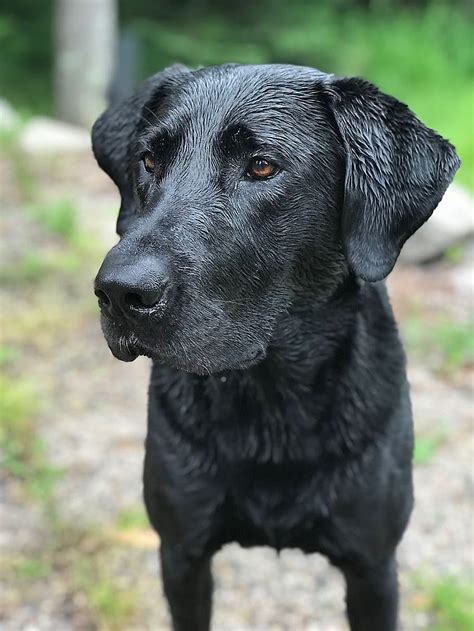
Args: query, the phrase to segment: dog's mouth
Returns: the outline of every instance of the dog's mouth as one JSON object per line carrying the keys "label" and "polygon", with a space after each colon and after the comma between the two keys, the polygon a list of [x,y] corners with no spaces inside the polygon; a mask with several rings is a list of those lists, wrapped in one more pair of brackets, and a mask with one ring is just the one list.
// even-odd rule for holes
{"label": "dog's mouth", "polygon": [[101,322],[102,330],[106,341],[109,348],[114,357],[125,362],[131,362],[141,355],[151,356],[150,352],[146,345],[123,323],[113,321],[102,313]]}
{"label": "dog's mouth", "polygon": [[107,342],[110,350],[115,358],[125,362],[131,362],[135,360],[141,353],[137,346],[129,339],[124,336],[122,336],[117,339],[118,340],[113,342],[108,339]]}
{"label": "dog's mouth", "polygon": [[238,362],[231,366],[221,360],[215,358],[211,365],[208,357],[201,361],[197,358],[193,358],[186,352],[181,353],[173,352],[165,346],[160,349],[142,339],[136,333],[114,323],[107,318],[102,318],[102,329],[110,351],[116,359],[126,362],[132,362],[140,356],[144,356],[154,361],[167,364],[177,369],[196,374],[208,374],[230,369],[245,369],[261,361],[266,356],[266,349],[260,348],[249,349],[248,355],[239,358]]}

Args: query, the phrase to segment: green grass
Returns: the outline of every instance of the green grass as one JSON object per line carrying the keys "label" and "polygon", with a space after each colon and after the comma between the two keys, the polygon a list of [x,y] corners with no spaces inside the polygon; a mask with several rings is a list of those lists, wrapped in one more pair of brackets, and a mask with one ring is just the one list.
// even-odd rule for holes
{"label": "green grass", "polygon": [[121,530],[131,530],[137,528],[145,528],[149,527],[149,521],[144,509],[143,506],[132,506],[122,510],[118,516],[117,521],[117,527]]}
{"label": "green grass", "polygon": [[139,608],[139,593],[123,573],[124,564],[128,563],[128,549],[124,549],[103,535],[103,523],[100,532],[96,527],[81,528],[62,519],[56,510],[58,518],[49,524],[48,538],[20,553],[4,554],[1,560],[0,580],[12,585],[18,590],[26,590],[29,584],[33,586],[39,582],[60,581],[64,589],[71,595],[82,595],[81,608],[89,623],[87,627],[95,628],[99,631],[123,631],[130,628],[137,628],[141,626],[133,623]]}
{"label": "green grass", "polygon": [[4,135],[0,143],[0,152],[7,158],[11,168],[14,180],[19,191],[25,200],[31,201],[35,198],[38,187],[38,183],[30,162],[23,154],[17,143],[19,129],[11,133]]}
{"label": "green grass", "polygon": [[32,204],[26,207],[27,214],[34,219],[47,230],[51,233],[72,242],[78,232],[77,215],[77,210],[74,203],[69,200],[58,200],[48,203],[44,203]]}
{"label": "green grass", "polygon": [[415,439],[415,445],[413,459],[414,465],[423,465],[429,463],[436,454],[440,448],[445,442],[447,437],[445,432],[439,432],[432,435],[417,435]]}
{"label": "green grass", "polygon": [[447,248],[443,255],[443,261],[449,264],[454,266],[460,264],[463,260],[465,256],[466,252],[466,245],[463,243],[459,243],[451,245]]}
{"label": "green grass", "polygon": [[430,631],[472,631],[474,627],[474,583],[461,580],[455,577],[447,577],[434,582],[419,578],[416,582],[421,596],[418,607],[430,615],[432,621],[429,627]]}
{"label": "green grass", "polygon": [[8,366],[10,364],[18,357],[20,353],[19,349],[11,345],[0,344],[0,367]]}
{"label": "green grass", "polygon": [[445,376],[451,376],[463,367],[471,364],[474,360],[474,325],[473,321],[461,322],[445,318],[434,322],[426,322],[422,316],[416,311],[405,320],[402,327],[409,350],[429,357],[436,372]]}
{"label": "green grass", "polygon": [[4,154],[9,155],[14,149],[18,140],[19,135],[21,130],[20,126],[15,125],[12,129],[0,129],[0,152]]}
{"label": "green grass", "polygon": [[34,418],[39,406],[39,401],[34,389],[28,382],[0,375],[0,454],[2,466],[12,476],[22,482],[25,489],[29,496],[47,502],[51,499],[54,485],[60,475],[60,471],[49,464],[46,457],[44,445],[38,434]]}
{"label": "green grass", "polygon": [[72,582],[75,590],[82,592],[85,597],[94,620],[98,628],[105,631],[126,629],[137,608],[138,597],[134,590],[121,583],[113,573],[108,560],[108,555],[106,547],[99,543],[93,554],[83,554],[72,557]]}
{"label": "green grass", "polygon": [[49,281],[52,274],[70,274],[78,270],[81,265],[81,260],[79,254],[71,250],[61,252],[47,253],[37,252],[29,252],[23,255],[18,261],[3,266],[0,270],[0,283],[17,286],[21,284],[37,283],[43,281]]}
{"label": "green grass", "polygon": [[15,576],[20,580],[24,580],[33,581],[47,578],[52,574],[53,568],[47,561],[40,558],[35,558],[26,557],[15,559],[11,568]]}

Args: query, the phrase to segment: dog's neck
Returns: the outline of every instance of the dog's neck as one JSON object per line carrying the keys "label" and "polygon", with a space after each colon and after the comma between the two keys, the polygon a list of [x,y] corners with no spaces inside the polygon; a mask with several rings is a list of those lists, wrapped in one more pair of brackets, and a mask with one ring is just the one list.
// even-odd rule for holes
{"label": "dog's neck", "polygon": [[340,375],[351,362],[352,347],[357,343],[357,330],[360,311],[361,284],[349,275],[331,294],[329,298],[322,300],[315,299],[314,294],[303,288],[293,296],[291,309],[282,317],[276,329],[265,358],[251,368],[230,370],[216,374],[202,376],[194,375],[156,364],[153,369],[151,386],[156,385],[163,394],[170,390],[170,384],[173,384],[173,391],[189,409],[203,410],[206,406],[210,409],[240,409],[242,414],[250,414],[259,408],[267,415],[283,414],[285,408],[300,408],[310,406],[316,416],[315,405],[321,407],[335,385],[332,375],[336,369]]}
{"label": "dog's neck", "polygon": [[295,387],[314,387],[319,372],[337,357],[356,327],[357,318],[360,311],[360,300],[361,284],[352,276],[346,276],[329,296],[322,299],[306,288],[302,288],[294,294],[291,309],[282,318],[277,327],[265,359],[253,372],[257,380],[259,374],[272,373],[286,381],[282,385],[286,390],[291,383]]}
{"label": "dog's neck", "polygon": [[325,454],[325,460],[342,457],[357,459],[383,430],[404,382],[403,355],[399,349],[396,329],[383,289],[361,284],[353,278],[348,278],[326,301],[311,300],[304,291],[295,297],[291,311],[281,320],[266,356],[259,364],[244,370],[231,370],[216,375],[199,376],[161,365],[154,365],[150,387],[150,404],[155,413],[153,418],[162,418],[177,435],[177,440],[197,445],[212,441],[222,456],[248,462],[313,461],[317,454]]}

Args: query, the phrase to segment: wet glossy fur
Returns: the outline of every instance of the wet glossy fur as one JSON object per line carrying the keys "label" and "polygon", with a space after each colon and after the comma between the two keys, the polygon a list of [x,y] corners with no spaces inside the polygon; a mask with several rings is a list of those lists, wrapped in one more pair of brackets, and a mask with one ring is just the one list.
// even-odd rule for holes
{"label": "wet glossy fur", "polygon": [[[460,163],[450,144],[422,125],[406,107],[361,79],[339,79],[307,67],[232,65],[193,71],[176,66],[147,80],[132,98],[110,107],[93,126],[93,146],[98,162],[119,187],[122,199],[118,225],[121,242],[106,256],[95,285],[166,287],[166,297],[151,311],[103,311],[102,326],[111,351],[125,361],[144,353],[154,360],[149,393],[149,418],[144,477],[146,506],[152,523],[160,535],[164,587],[176,631],[205,631],[210,624],[212,582],[209,561],[225,542],[299,548],[324,554],[343,571],[347,585],[347,607],[351,631],[394,631],[397,617],[397,584],[394,554],[412,509],[412,423],[403,352],[382,279],[390,272],[405,240],[431,215]],[[247,164],[255,154],[272,160],[282,169],[269,181],[252,181],[246,175]],[[151,150],[157,161],[156,173],[146,173],[141,156]]]}

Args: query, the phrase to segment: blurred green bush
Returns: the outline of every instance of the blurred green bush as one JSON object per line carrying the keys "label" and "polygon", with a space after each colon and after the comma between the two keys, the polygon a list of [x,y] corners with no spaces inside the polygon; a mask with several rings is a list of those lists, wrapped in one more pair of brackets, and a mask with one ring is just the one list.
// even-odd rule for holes
{"label": "blurred green bush", "polygon": [[[349,0],[310,2],[306,0],[294,0],[290,3],[279,0],[262,0],[258,3],[237,3],[230,5],[222,0],[187,0],[176,3],[169,0],[151,3],[147,0],[120,0],[121,27],[136,34],[141,52],[137,80],[177,61],[193,66],[215,64],[232,61],[248,63],[283,62],[310,65],[336,74],[364,76],[409,105],[425,123],[433,127],[455,144],[465,164],[458,177],[473,188],[474,148],[473,134],[474,70],[472,31],[473,14],[467,3],[458,1],[450,3],[391,0]],[[0,0],[0,93],[21,109],[31,112],[49,112],[52,108],[51,72],[53,56],[51,30],[54,3],[50,0]]]}

